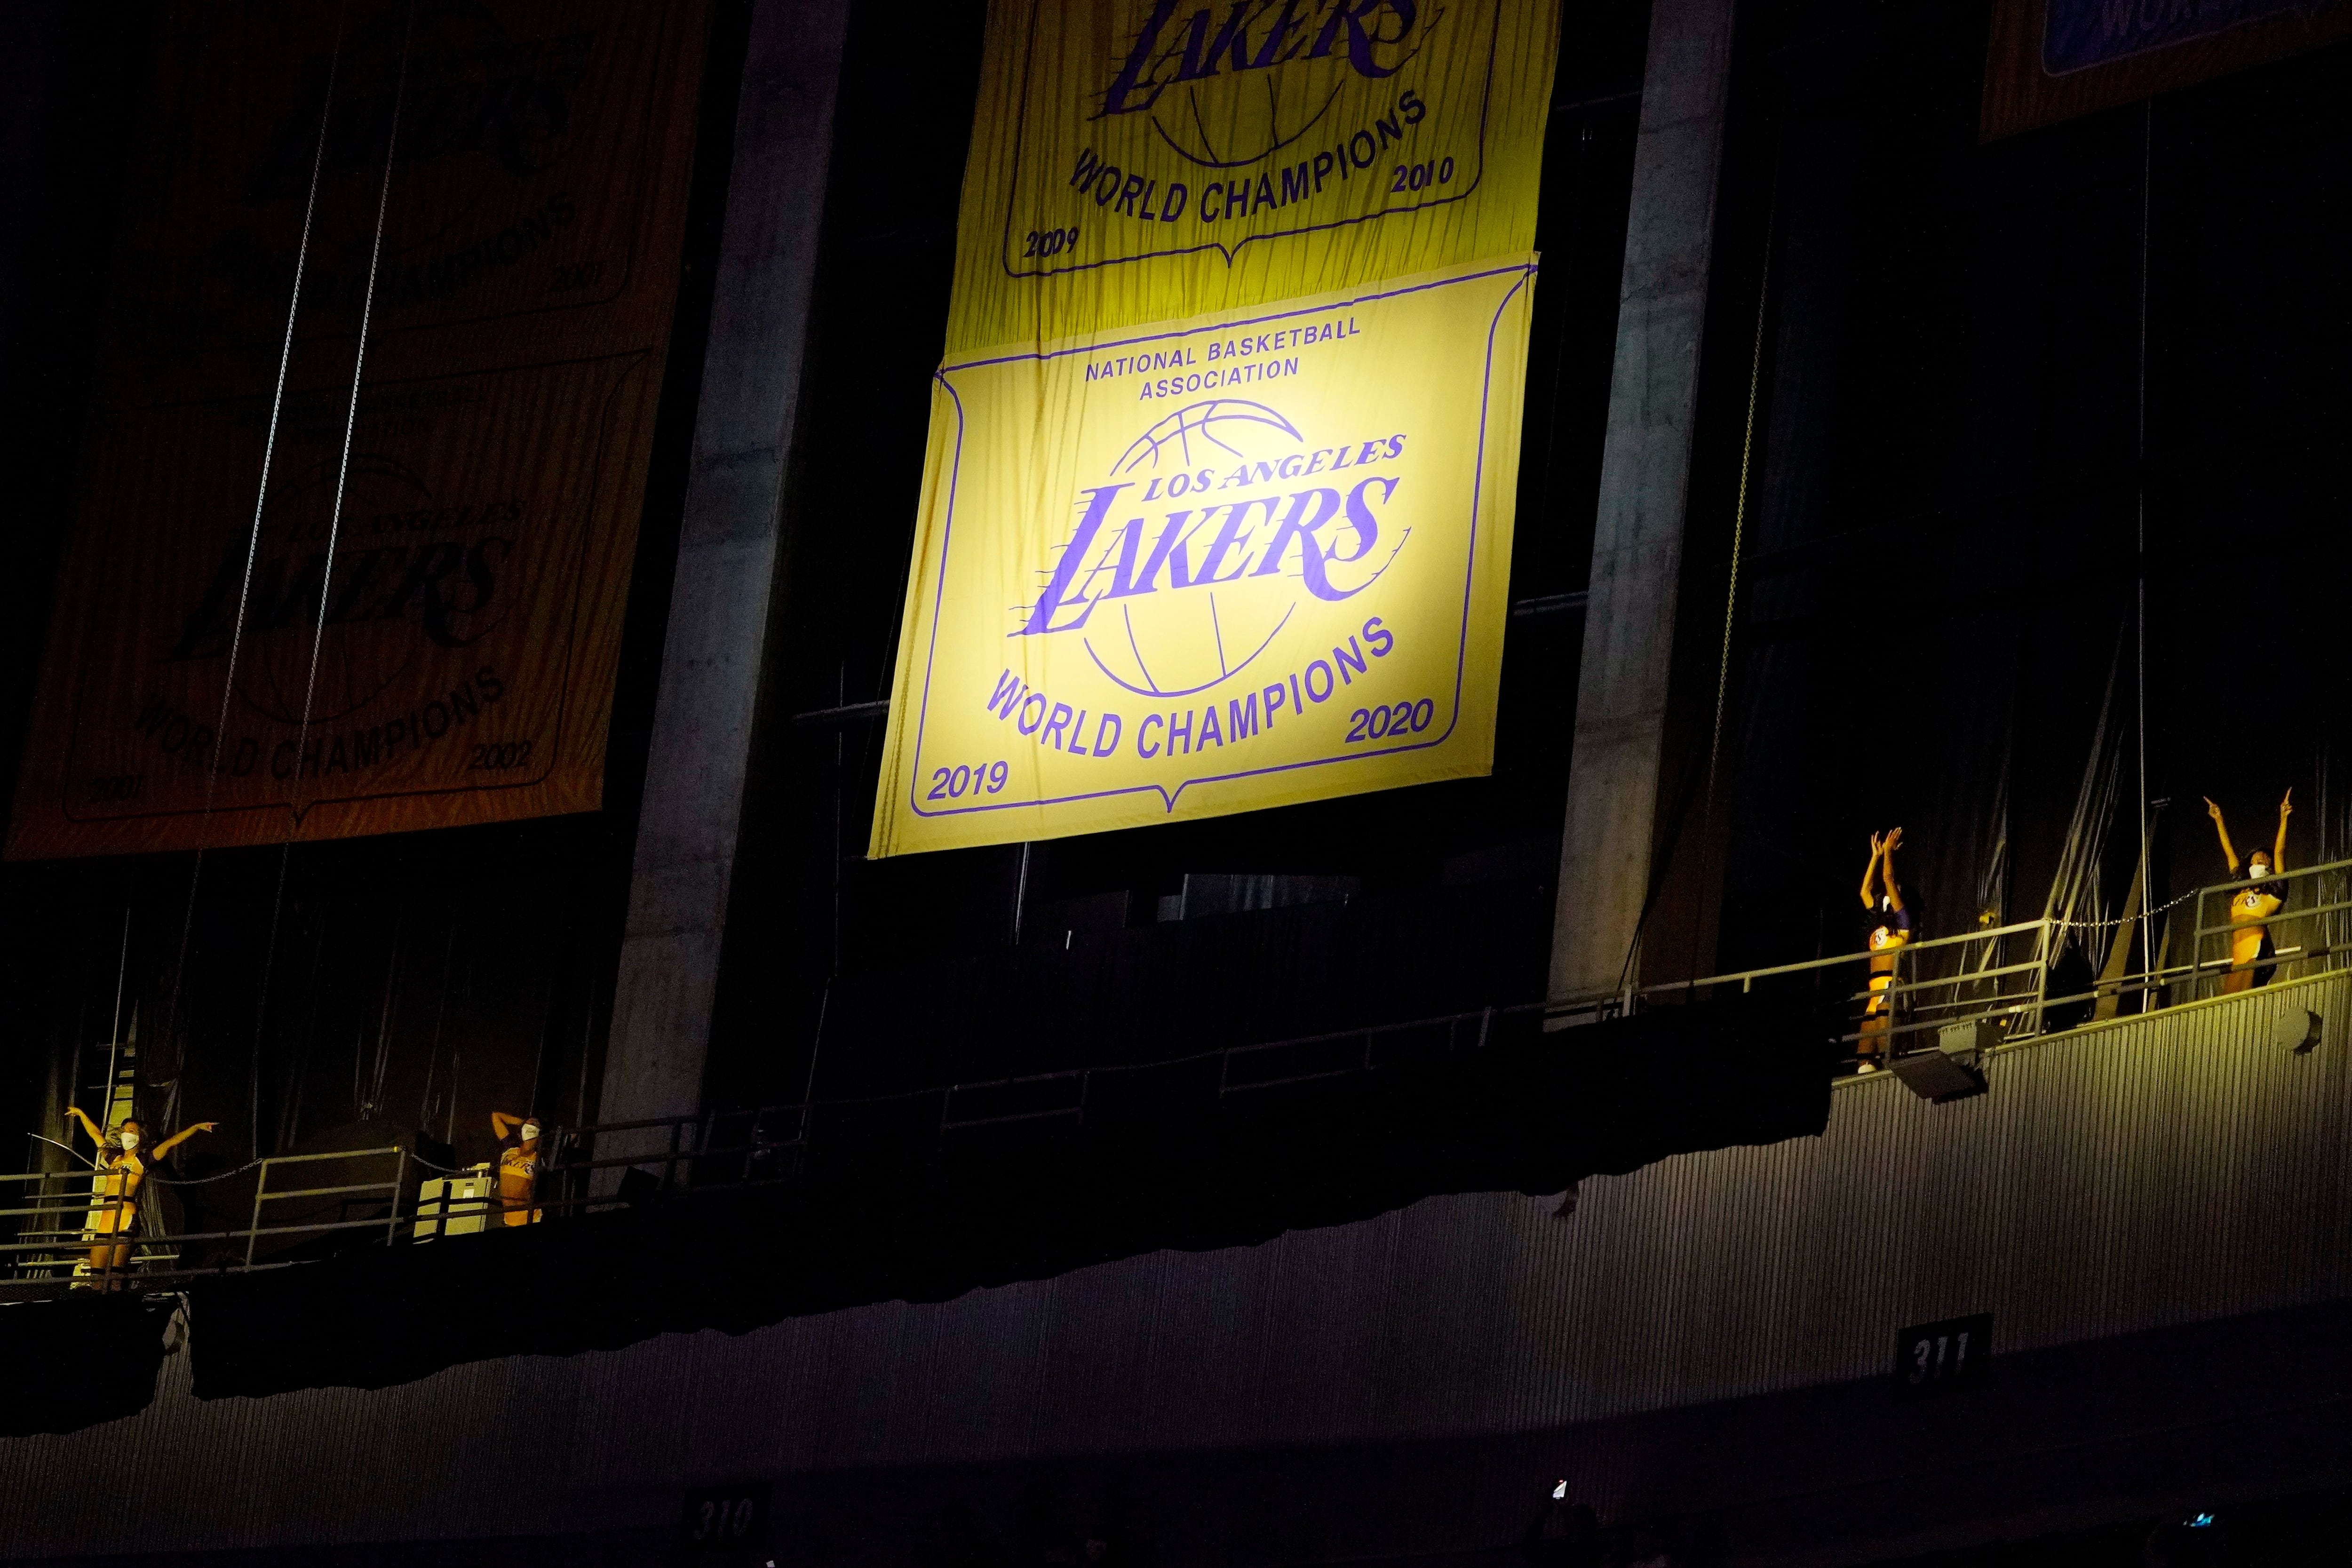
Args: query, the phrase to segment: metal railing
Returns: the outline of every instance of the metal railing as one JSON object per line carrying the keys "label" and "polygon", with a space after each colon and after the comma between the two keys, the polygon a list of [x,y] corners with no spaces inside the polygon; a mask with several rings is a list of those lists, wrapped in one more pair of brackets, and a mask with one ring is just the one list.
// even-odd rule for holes
{"label": "metal railing", "polygon": [[[2236,973],[2253,971],[2249,985],[2263,978],[2263,972],[2312,964],[2352,953],[2343,917],[2352,910],[2352,899],[2329,896],[2343,893],[2352,858],[2296,869],[2276,870],[2267,877],[2204,886],[2197,892],[2193,983],[2200,996],[2221,994]],[[2231,919],[2229,914],[2240,893],[2285,884],[2290,897],[2281,909],[2265,916]],[[2237,937],[2261,931],[2269,952],[2257,951],[2241,957],[2232,951]],[[2297,883],[2318,889],[2320,900],[2305,908],[2294,908],[2292,895]],[[2283,927],[2298,934],[2301,940],[2284,945],[2275,940]],[[2217,921],[2208,920],[2217,899],[2222,918]]]}
{"label": "metal railing", "polygon": [[[289,1240],[356,1230],[381,1231],[387,1245],[398,1238],[414,1219],[402,1212],[410,1152],[396,1142],[382,1148],[267,1157],[255,1164],[256,1184],[245,1227],[174,1232],[161,1237],[135,1231],[100,1230],[96,1215],[149,1212],[165,1188],[189,1185],[150,1170],[131,1197],[93,1191],[110,1173],[73,1171],[0,1173],[0,1182],[49,1184],[26,1205],[0,1207],[0,1218],[67,1220],[78,1213],[85,1216],[80,1225],[18,1226],[14,1239],[0,1242],[0,1254],[16,1278],[0,1284],[0,1293],[39,1294],[42,1287],[110,1289],[121,1282],[115,1276],[134,1273],[141,1287],[222,1270],[281,1266],[257,1256],[266,1238]],[[391,1160],[391,1179],[271,1189],[272,1172],[320,1163]],[[267,1204],[332,1199],[333,1220],[306,1216],[265,1224]],[[177,1264],[199,1243],[222,1243],[229,1249],[207,1266],[153,1268],[153,1262]],[[372,1209],[380,1201],[385,1213],[355,1217],[349,1213],[355,1201]],[[94,1271],[89,1255],[102,1250],[107,1255]],[[133,1256],[118,1263],[113,1254],[128,1247]]]}
{"label": "metal railing", "polygon": [[[110,1289],[117,1270],[113,1253],[121,1247],[137,1247],[147,1239],[135,1232],[99,1229],[100,1215],[119,1216],[134,1211],[135,1199],[97,1190],[104,1173],[65,1171],[0,1174],[0,1181],[11,1184],[39,1183],[40,1190],[26,1194],[25,1204],[0,1207],[0,1218],[57,1222],[44,1225],[16,1225],[17,1240],[5,1248],[10,1254],[45,1253],[52,1256],[25,1259],[20,1268],[66,1269],[65,1279],[78,1281],[94,1279],[100,1289]],[[94,1275],[91,1270],[90,1255],[101,1247],[105,1255]]]}
{"label": "metal railing", "polygon": [[[1584,999],[1572,1007],[1606,1013],[1633,1012],[1643,1003],[1706,993],[1734,984],[1749,994],[1758,982],[1865,967],[1875,958],[1887,962],[1888,984],[1822,999],[1854,1009],[1882,998],[1888,1017],[1884,1027],[1869,1031],[1895,1057],[1934,1044],[1921,1036],[1991,1024],[2011,1041],[2045,1033],[2053,1015],[2087,1005],[2139,1000],[2139,1011],[2155,1011],[2172,1003],[2224,994],[2232,975],[2252,970],[2248,987],[2276,973],[2346,966],[2352,957],[2352,859],[2340,859],[2265,877],[2205,885],[2180,901],[2195,901],[2189,959],[2121,971],[2078,990],[2053,993],[2049,983],[2061,944],[2069,931],[2115,931],[2123,921],[2068,922],[2043,918],[1954,936],[1915,941],[1878,954],[1864,951],[1634,988],[1612,997]],[[2286,904],[2264,918],[2230,921],[2226,912],[2238,892],[2287,883]],[[2242,957],[2231,952],[2232,940],[2252,928],[2272,938],[2267,952]],[[2318,889],[2319,900],[2298,909],[2294,900],[2297,886]],[[1838,1039],[1858,1046],[1865,1035],[1858,1016]],[[2012,956],[2011,945],[2030,949],[2030,956]],[[2210,919],[2218,899],[2224,919]]]}
{"label": "metal railing", "polygon": [[[1218,1099],[1376,1072],[1399,1061],[1483,1049],[1502,1025],[1555,1026],[1737,988],[1744,995],[1773,984],[1868,968],[1874,956],[1889,961],[1885,986],[1839,990],[1816,1000],[1852,1011],[1882,1001],[1887,1022],[1875,1035],[1891,1058],[1935,1047],[1945,1030],[1996,1026],[2005,1041],[2042,1035],[2055,1011],[2138,997],[2148,1011],[2168,1004],[2176,986],[2210,994],[2233,966],[2227,953],[2101,978],[2087,989],[2054,993],[2049,982],[2063,940],[2071,930],[2115,931],[2121,921],[2075,922],[2042,918],[1907,943],[1877,955],[1864,951],[1642,986],[1608,995],[1493,1006],[1201,1051],[1182,1057],[965,1081],[858,1100],[824,1100],[553,1130],[547,1135],[537,1205],[554,1215],[645,1201],[675,1192],[717,1190],[793,1179],[805,1170],[816,1112],[892,1102],[936,1102],[923,1120],[935,1137],[1018,1123],[1085,1124],[1103,1080],[1212,1063]],[[2282,946],[2265,964],[2305,965],[2332,957],[2352,963],[2352,934],[2342,941]],[[2326,918],[2352,933],[2352,897],[2272,916],[2271,927]],[[2276,874],[2268,880],[2348,879],[2352,859]],[[597,1173],[636,1172],[636,1186],[600,1187]],[[2197,904],[2247,885],[2242,881],[2200,889]],[[1858,1016],[1835,1038],[1851,1047],[1863,1037]],[[619,1139],[635,1145],[610,1152]]]}
{"label": "metal railing", "polygon": [[[716,1110],[543,1131],[530,1207],[558,1217],[595,1208],[628,1206],[652,1196],[685,1190],[718,1190],[791,1179],[803,1170],[811,1106],[776,1105],[735,1110]],[[616,1186],[601,1179],[610,1173],[622,1176]]]}
{"label": "metal railing", "polygon": [[[385,1194],[388,1198],[388,1215],[383,1223],[387,1246],[398,1237],[401,1221],[400,1206],[409,1155],[405,1147],[395,1143],[387,1149],[272,1157],[260,1163],[253,1203],[252,1220],[246,1232],[246,1267],[252,1267],[256,1248],[262,1236],[328,1232],[373,1226],[373,1218],[308,1224],[298,1223],[265,1227],[260,1224],[265,1202],[335,1197],[341,1199],[338,1208],[347,1215],[351,1194]],[[340,1184],[273,1192],[268,1189],[271,1168],[337,1160],[386,1156],[395,1160],[393,1179],[387,1183]]]}
{"label": "metal railing", "polygon": [[[486,1230],[634,1205],[678,1194],[781,1184],[806,1176],[818,1116],[884,1109],[912,1134],[939,1141],[1022,1124],[1086,1125],[1107,1080],[1197,1067],[1219,1101],[1484,1050],[1503,1028],[1534,1030],[1713,996],[1734,987],[1743,995],[1811,983],[1811,1001],[1845,1016],[1846,1028],[1825,1036],[1856,1047],[1867,1033],[1892,1065],[1956,1028],[1973,1039],[1990,1024],[2007,1043],[2042,1034],[2081,1005],[2137,1001],[2142,1011],[2221,993],[2235,972],[2352,965],[2352,858],[2198,889],[2189,960],[2103,976],[2087,989],[2054,994],[2049,981],[2061,944],[2073,931],[2115,931],[2119,923],[2035,920],[1907,943],[1874,955],[1865,951],[1639,986],[1607,995],[1501,1005],[1215,1048],[1162,1060],[1090,1066],[866,1096],[545,1130],[529,1196],[506,1197],[494,1164],[448,1173],[492,1183],[489,1194],[410,1205],[409,1179],[425,1165],[398,1142],[376,1149],[275,1156],[257,1162],[246,1226],[157,1236],[98,1230],[100,1214],[123,1212],[177,1183],[152,1173],[134,1199],[97,1191],[102,1172],[0,1173],[0,1184],[39,1184],[20,1204],[0,1207],[0,1220],[19,1222],[0,1252],[16,1278],[0,1289],[17,1294],[134,1282],[143,1289],[218,1270],[289,1267],[280,1244],[352,1231],[378,1233],[384,1247],[453,1234],[452,1219],[478,1217]],[[297,1168],[352,1160],[389,1162],[386,1179],[279,1184]],[[2260,921],[2228,921],[2229,901],[2247,888],[2287,882],[2289,904]],[[2231,944],[2253,924],[2272,933],[2271,950],[2259,958],[2233,954]],[[332,1206],[332,1219],[312,1214],[273,1221],[271,1205],[302,1201]],[[1822,981],[1863,970],[1864,988],[1822,990]],[[2320,889],[2317,902],[2293,908],[2295,886]],[[1863,1012],[1876,1001],[1885,1022],[1865,1031]],[[93,1274],[87,1255],[103,1247],[109,1256]]]}
{"label": "metal railing", "polygon": [[[1998,1020],[2016,1037],[2039,1032],[2043,1009],[2056,1000],[2045,994],[2053,941],[2064,931],[2063,923],[2043,918],[1946,937],[1914,941],[1874,953],[1869,950],[1633,988],[1616,1000],[1596,998],[1587,1005],[1605,1011],[1632,1012],[1641,1002],[1701,994],[1737,984],[1743,994],[1753,994],[1756,983],[1868,967],[1874,960],[1886,963],[1887,984],[1822,999],[1851,1005],[1882,1001],[1888,1016],[1887,1026],[1873,1033],[1891,1037],[1958,1024]],[[2028,948],[2029,956],[2011,961],[2008,951],[2012,945]],[[1847,1043],[1859,1043],[1860,1027],[1839,1037]]]}

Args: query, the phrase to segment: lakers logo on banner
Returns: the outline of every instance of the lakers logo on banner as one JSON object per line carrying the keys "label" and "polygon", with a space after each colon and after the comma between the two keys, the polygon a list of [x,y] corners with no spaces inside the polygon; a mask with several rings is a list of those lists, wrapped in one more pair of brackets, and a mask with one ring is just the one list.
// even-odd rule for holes
{"label": "lakers logo on banner", "polygon": [[1491,757],[1534,258],[1528,253],[1554,18],[1540,4],[1429,6],[1404,0],[1103,3],[995,8],[967,187],[948,359],[938,374],[928,472],[872,847],[879,854],[1040,837],[1253,808],[1487,771]]}
{"label": "lakers logo on banner", "polygon": [[593,804],[598,774],[581,778],[583,757],[601,753],[600,692],[575,684],[609,658],[598,647],[622,608],[630,519],[618,513],[622,476],[584,454],[644,447],[656,361],[641,353],[572,364],[374,384],[362,392],[348,474],[340,446],[348,387],[299,395],[281,416],[272,480],[257,530],[248,510],[270,408],[266,394],[121,415],[98,437],[86,504],[95,516],[138,519],[150,532],[137,555],[86,558],[58,616],[74,678],[38,772],[28,766],[11,849],[21,855],[315,836],[496,817],[509,800],[534,811]]}
{"label": "lakers logo on banner", "polygon": [[[1062,206],[1073,221],[1041,232],[1008,223],[1000,240],[1006,272],[1032,276],[1199,248],[1231,253],[1248,242],[1458,203],[1478,189],[1499,15],[1494,2],[1458,7],[1362,5],[1214,6],[1155,0],[1088,119],[1024,117],[1010,215]],[[1434,48],[1456,67],[1444,93],[1415,63]]]}
{"label": "lakers logo on banner", "polygon": [[[601,797],[604,725],[675,285],[702,30],[698,6],[520,0],[423,10],[392,0],[322,7],[246,3],[177,6],[165,18],[154,144],[110,303],[110,333],[8,847],[18,858],[327,837],[593,808]],[[369,312],[364,374],[353,402],[362,309]]]}

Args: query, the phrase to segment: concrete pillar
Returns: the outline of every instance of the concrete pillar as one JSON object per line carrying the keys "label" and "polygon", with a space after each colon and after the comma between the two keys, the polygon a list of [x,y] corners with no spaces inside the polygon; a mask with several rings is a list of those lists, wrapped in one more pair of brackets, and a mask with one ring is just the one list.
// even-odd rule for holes
{"label": "concrete pillar", "polygon": [[846,0],[757,0],[752,16],[687,493],[599,1111],[604,1121],[694,1112],[699,1102],[781,531],[780,492],[795,422],[845,28]]}
{"label": "concrete pillar", "polygon": [[1652,869],[1699,364],[1729,75],[1733,0],[1654,0],[1636,151],[1562,844],[1549,992],[1555,1001],[1606,994],[1622,986],[1642,921]]}

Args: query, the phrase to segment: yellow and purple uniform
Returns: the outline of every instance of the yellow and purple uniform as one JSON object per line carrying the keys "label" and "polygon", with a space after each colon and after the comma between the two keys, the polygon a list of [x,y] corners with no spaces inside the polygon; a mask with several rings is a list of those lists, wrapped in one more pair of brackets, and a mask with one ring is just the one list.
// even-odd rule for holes
{"label": "yellow and purple uniform", "polygon": [[1906,909],[1885,908],[1866,919],[1865,946],[1870,952],[1869,995],[1860,1030],[1857,1055],[1866,1062],[1884,1053],[1893,1020],[1893,996],[1889,994],[1895,978],[1895,952],[1911,939],[1911,921]]}
{"label": "yellow and purple uniform", "polygon": [[535,1193],[537,1148],[527,1149],[519,1143],[503,1150],[499,1160],[499,1190],[505,1225],[512,1226],[532,1224],[541,1218],[541,1212],[530,1205]]}
{"label": "yellow and purple uniform", "polygon": [[2265,921],[2284,906],[2286,888],[2284,880],[2273,880],[2244,888],[2232,897],[2228,910],[2232,929],[2231,935],[2231,970],[2222,982],[2224,993],[2240,992],[2269,981],[2271,969],[2255,967],[2259,961],[2275,955]]}

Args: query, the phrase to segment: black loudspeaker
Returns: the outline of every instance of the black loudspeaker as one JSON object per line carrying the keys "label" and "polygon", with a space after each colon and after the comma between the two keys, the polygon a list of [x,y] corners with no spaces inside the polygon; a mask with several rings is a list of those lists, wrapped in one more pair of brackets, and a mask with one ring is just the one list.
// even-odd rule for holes
{"label": "black loudspeaker", "polygon": [[1914,1093],[1937,1104],[1947,1103],[1985,1093],[1989,1085],[1979,1063],[1982,1049],[2000,1039],[1998,1026],[1986,1022],[1950,1026],[1939,1031],[1937,1047],[1897,1058],[1892,1065],[1895,1076]]}

